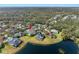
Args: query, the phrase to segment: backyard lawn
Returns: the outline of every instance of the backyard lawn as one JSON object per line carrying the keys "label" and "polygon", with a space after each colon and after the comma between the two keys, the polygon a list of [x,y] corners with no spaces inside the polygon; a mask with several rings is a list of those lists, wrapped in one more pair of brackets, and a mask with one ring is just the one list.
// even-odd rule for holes
{"label": "backyard lawn", "polygon": [[6,54],[10,54],[15,53],[19,51],[21,49],[29,42],[35,44],[46,45],[55,44],[60,42],[64,39],[61,37],[61,33],[58,34],[56,39],[52,39],[49,37],[47,35],[45,39],[41,41],[36,39],[35,36],[29,37],[31,36],[24,36],[20,38],[23,42],[22,43],[19,47],[15,48],[14,47],[9,45],[10,44],[5,43],[5,47],[3,48],[1,53],[4,54],[5,53]]}

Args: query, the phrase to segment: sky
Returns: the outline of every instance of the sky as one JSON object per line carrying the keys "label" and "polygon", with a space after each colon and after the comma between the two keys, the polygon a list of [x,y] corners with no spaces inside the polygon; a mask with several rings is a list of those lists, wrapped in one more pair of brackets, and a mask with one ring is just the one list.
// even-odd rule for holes
{"label": "sky", "polygon": [[0,7],[79,7],[79,4],[0,4]]}

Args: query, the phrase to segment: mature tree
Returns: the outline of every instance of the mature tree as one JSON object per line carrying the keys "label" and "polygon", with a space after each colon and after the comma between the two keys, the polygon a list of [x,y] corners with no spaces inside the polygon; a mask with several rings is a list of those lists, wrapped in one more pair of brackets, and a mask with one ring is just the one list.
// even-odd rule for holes
{"label": "mature tree", "polygon": [[30,22],[31,22],[31,20],[27,18],[25,20],[24,18],[24,23],[25,25]]}

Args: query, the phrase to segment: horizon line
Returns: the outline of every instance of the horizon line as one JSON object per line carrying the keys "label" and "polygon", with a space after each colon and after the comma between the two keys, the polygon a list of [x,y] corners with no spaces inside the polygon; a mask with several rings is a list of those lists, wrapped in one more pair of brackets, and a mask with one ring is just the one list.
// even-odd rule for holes
{"label": "horizon line", "polygon": [[0,7],[79,7],[79,4],[0,4]]}

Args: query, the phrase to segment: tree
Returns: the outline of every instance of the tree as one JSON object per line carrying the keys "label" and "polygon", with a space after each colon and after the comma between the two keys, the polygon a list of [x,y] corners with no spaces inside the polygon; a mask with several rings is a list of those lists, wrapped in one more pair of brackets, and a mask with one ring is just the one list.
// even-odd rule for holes
{"label": "tree", "polygon": [[64,39],[70,39],[73,35],[74,37],[74,31],[75,31],[74,27],[69,27],[71,28],[64,29],[62,30],[62,34],[64,37]]}
{"label": "tree", "polygon": [[24,22],[25,26],[29,21],[30,23],[30,19],[26,18],[25,20],[24,18]]}
{"label": "tree", "polygon": [[74,36],[78,38],[79,38],[79,29],[78,29],[74,31]]}

